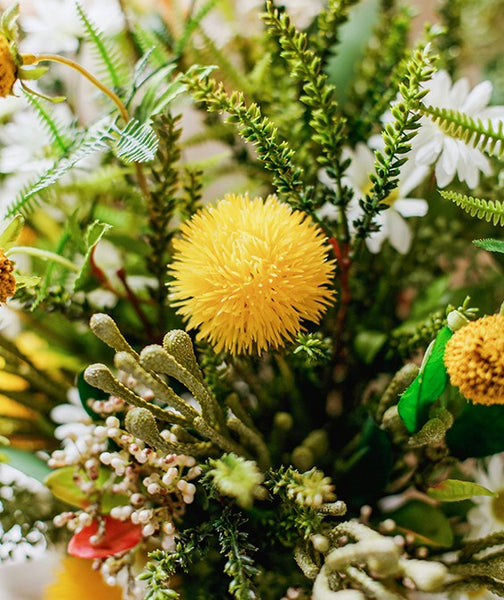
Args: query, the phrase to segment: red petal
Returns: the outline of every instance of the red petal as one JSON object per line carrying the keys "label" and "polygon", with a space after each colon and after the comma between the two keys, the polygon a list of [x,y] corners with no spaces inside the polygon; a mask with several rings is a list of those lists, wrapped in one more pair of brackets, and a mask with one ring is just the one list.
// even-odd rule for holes
{"label": "red petal", "polygon": [[142,530],[141,526],[132,524],[131,521],[122,521],[113,518],[107,515],[103,517],[105,524],[105,535],[99,544],[92,544],[90,538],[98,532],[98,521],[94,520],[90,526],[85,527],[71,538],[68,547],[68,553],[74,556],[91,559],[92,558],[102,558],[121,553],[133,547],[139,543],[142,537]]}

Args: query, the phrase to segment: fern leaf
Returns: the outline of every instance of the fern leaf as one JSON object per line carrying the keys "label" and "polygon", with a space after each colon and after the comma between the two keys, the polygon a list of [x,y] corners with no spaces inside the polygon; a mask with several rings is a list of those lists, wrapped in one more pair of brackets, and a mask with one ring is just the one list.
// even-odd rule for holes
{"label": "fern leaf", "polygon": [[485,123],[480,119],[475,119],[461,112],[451,109],[434,107],[428,105],[424,105],[420,107],[423,113],[431,118],[433,122],[441,128],[443,132],[473,147],[500,158],[504,152],[504,121],[499,121],[495,124],[488,118]]}
{"label": "fern leaf", "polygon": [[13,216],[16,212],[20,212],[25,215],[32,211],[37,203],[37,197],[48,188],[61,179],[68,171],[85,158],[97,152],[107,149],[107,142],[111,140],[111,129],[110,119],[98,123],[91,131],[91,135],[88,135],[70,156],[58,160],[47,172],[42,175],[26,190],[21,192],[9,208],[7,216]]}
{"label": "fern leaf", "polygon": [[178,41],[175,48],[175,54],[181,54],[185,47],[188,40],[192,34],[199,26],[203,19],[217,3],[218,0],[208,0],[198,11],[195,15],[191,15],[186,24],[186,27],[182,35]]}
{"label": "fern leaf", "polygon": [[159,141],[154,131],[150,126],[141,123],[135,119],[131,119],[120,133],[120,137],[116,145],[116,156],[127,163],[134,162],[148,162],[154,159],[158,146]]}
{"label": "fern leaf", "polygon": [[40,98],[35,95],[30,93],[23,89],[23,92],[28,101],[34,109],[45,130],[48,132],[52,143],[59,152],[67,153],[70,148],[72,142],[70,137],[65,130],[64,126],[51,114],[46,109],[43,105]]}
{"label": "fern leaf", "polygon": [[485,219],[487,222],[491,222],[495,225],[499,224],[504,226],[504,203],[496,200],[487,200],[473,197],[451,191],[440,191],[441,196],[446,199],[450,200],[467,212],[472,216],[475,216],[481,219]]}
{"label": "fern leaf", "polygon": [[76,2],[76,8],[89,40],[93,45],[97,56],[105,69],[105,71],[108,75],[109,81],[113,88],[117,89],[121,87],[123,82],[128,76],[128,70],[125,64],[121,60],[118,53],[105,38],[104,34],[92,23],[79,2]]}
{"label": "fern leaf", "polygon": [[136,44],[137,43],[144,55],[142,59],[142,62],[147,55],[149,60],[155,68],[159,68],[163,67],[168,63],[173,60],[173,57],[165,46],[169,42],[164,39],[162,34],[152,30],[145,29],[137,25],[133,33]]}

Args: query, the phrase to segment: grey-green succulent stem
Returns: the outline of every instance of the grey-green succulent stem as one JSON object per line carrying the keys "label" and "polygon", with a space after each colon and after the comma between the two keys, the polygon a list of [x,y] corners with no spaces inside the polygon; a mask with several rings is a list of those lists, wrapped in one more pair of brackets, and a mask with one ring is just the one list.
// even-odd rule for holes
{"label": "grey-green succulent stem", "polygon": [[232,411],[244,424],[253,429],[257,431],[254,426],[253,421],[244,408],[237,393],[233,392],[226,397],[225,402]]}
{"label": "grey-green succulent stem", "polygon": [[271,461],[268,448],[261,436],[235,416],[227,419],[227,425],[230,430],[236,432],[238,435],[242,444],[252,449],[254,449],[257,456],[257,461],[260,468],[266,471],[271,465]]}
{"label": "grey-green succulent stem", "polygon": [[117,380],[106,365],[100,363],[96,363],[88,366],[84,373],[84,378],[87,383],[107,393],[118,397],[135,406],[148,409],[156,418],[164,422],[170,422],[171,417],[178,416],[143,399]]}
{"label": "grey-green succulent stem", "polygon": [[151,389],[157,398],[176,410],[182,415],[172,415],[177,418],[171,421],[182,425],[190,425],[193,420],[198,414],[196,410],[190,406],[180,397],[161,379],[156,374],[151,371],[147,371],[140,363],[138,359],[129,353],[123,351],[117,353],[114,358],[114,363],[117,368],[122,370],[131,375],[138,381],[150,389]]}
{"label": "grey-green succulent stem", "polygon": [[403,596],[396,594],[389,590],[381,583],[372,578],[363,570],[353,566],[348,566],[346,570],[347,575],[357,583],[363,590],[367,597],[371,597],[377,600],[403,600]]}
{"label": "grey-green succulent stem", "polygon": [[504,531],[500,531],[484,537],[473,540],[468,540],[463,543],[459,557],[459,562],[463,562],[468,560],[475,554],[483,550],[499,545],[504,544]]}
{"label": "grey-green succulent stem", "polygon": [[294,558],[296,562],[306,577],[311,580],[315,579],[319,571],[319,567],[315,564],[307,551],[306,546],[300,543],[295,546],[294,551]]}
{"label": "grey-green succulent stem", "polygon": [[223,429],[224,421],[223,416],[217,418],[219,413],[222,414],[214,397],[202,382],[179,363],[162,347],[158,345],[151,345],[144,348],[140,355],[140,361],[143,366],[148,369],[159,373],[163,373],[175,378],[189,390],[200,405],[203,418],[213,425],[216,424],[219,429]]}
{"label": "grey-green succulent stem", "polygon": [[240,456],[250,459],[253,457],[239,444],[223,435],[216,430],[201,417],[197,417],[194,422],[195,429],[202,435],[209,439],[218,447],[226,452],[232,452]]}
{"label": "grey-green succulent stem", "polygon": [[109,315],[102,313],[95,313],[90,320],[90,327],[95,336],[117,352],[124,351],[138,358],[138,353],[131,347],[122,334],[114,321]]}

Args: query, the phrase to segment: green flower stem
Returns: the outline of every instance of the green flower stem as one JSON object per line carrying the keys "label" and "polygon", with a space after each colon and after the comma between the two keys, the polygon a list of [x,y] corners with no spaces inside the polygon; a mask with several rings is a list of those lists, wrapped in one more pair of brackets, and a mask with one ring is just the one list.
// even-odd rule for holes
{"label": "green flower stem", "polygon": [[60,263],[63,266],[76,273],[79,273],[80,268],[72,262],[58,254],[37,248],[24,246],[14,246],[4,253],[8,256],[15,254],[24,254],[34,256],[42,259]]}
{"label": "green flower stem", "polygon": [[54,54],[38,54],[36,55],[26,54],[21,55],[24,65],[34,65],[44,61],[55,62],[68,66],[78,72],[91,82],[96,87],[112,100],[118,109],[125,122],[128,122],[130,119],[129,115],[124,105],[120,99],[115,93],[102,83],[93,75],[78,63],[68,58]]}
{"label": "green flower stem", "polygon": [[257,455],[258,463],[263,470],[267,470],[271,466],[271,462],[268,449],[262,437],[246,425],[238,418],[234,417],[227,420],[227,427],[238,434],[242,443],[254,449]]}

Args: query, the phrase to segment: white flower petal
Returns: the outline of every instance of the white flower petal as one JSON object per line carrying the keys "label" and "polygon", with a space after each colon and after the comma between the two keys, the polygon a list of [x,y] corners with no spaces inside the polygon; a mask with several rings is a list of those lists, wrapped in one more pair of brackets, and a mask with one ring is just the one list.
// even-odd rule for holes
{"label": "white flower petal", "polygon": [[393,248],[402,254],[406,254],[411,246],[412,236],[410,229],[406,221],[395,210],[391,209],[388,212],[387,217],[388,239]]}
{"label": "white flower petal", "polygon": [[403,217],[422,217],[426,215],[428,211],[428,203],[424,199],[416,198],[400,198],[394,203],[393,208]]}
{"label": "white flower petal", "polygon": [[471,115],[478,113],[488,105],[491,97],[493,87],[490,81],[483,81],[474,87],[465,100],[461,107],[461,111]]}

